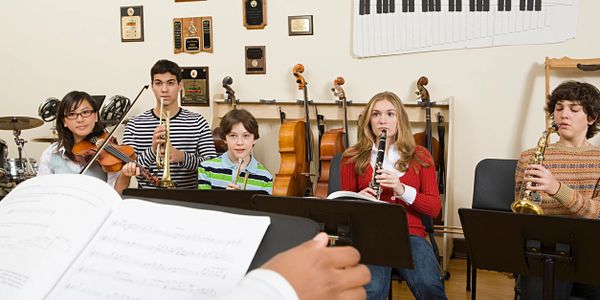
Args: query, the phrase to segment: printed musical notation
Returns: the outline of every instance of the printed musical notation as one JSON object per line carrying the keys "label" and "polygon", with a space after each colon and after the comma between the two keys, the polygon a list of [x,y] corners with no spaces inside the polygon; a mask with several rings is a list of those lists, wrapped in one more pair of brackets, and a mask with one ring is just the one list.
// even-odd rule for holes
{"label": "printed musical notation", "polygon": [[355,56],[362,57],[439,50],[530,44],[555,43],[575,37],[577,20],[577,0],[446,0],[354,0],[353,48]]}
{"label": "printed musical notation", "polygon": [[[215,212],[200,216],[198,211],[189,211],[190,215],[180,214],[157,222],[156,210],[144,210],[148,204],[138,207],[133,205],[129,199],[121,209],[112,214],[84,251],[67,272],[49,299],[130,299],[135,300],[166,299],[211,299],[224,293],[237,284],[247,270],[249,260],[243,263],[243,259],[251,259],[254,253],[247,253],[247,249],[258,246],[260,235],[247,240],[249,236],[256,235],[254,226],[263,226],[263,232],[267,224],[263,218],[252,223],[238,223],[245,226],[238,231],[228,233],[225,224],[236,225],[235,221],[212,216]],[[161,206],[160,214],[169,215],[169,207]],[[215,226],[208,230],[209,223]],[[250,243],[256,243],[254,247]]]}

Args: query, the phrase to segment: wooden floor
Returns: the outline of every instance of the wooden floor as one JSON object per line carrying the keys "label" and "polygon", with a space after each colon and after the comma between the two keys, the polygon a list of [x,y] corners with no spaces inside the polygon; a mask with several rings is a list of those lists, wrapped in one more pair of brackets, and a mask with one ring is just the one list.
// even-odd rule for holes
{"label": "wooden floor", "polygon": [[[477,292],[476,294],[478,299],[500,299],[505,300],[514,299],[514,280],[501,273],[482,270],[477,270]],[[449,263],[448,270],[451,275],[450,279],[445,282],[445,289],[449,300],[456,300],[471,299],[471,293],[466,291],[466,259],[451,259]],[[400,299],[415,299],[405,283],[399,283],[395,282],[393,285],[393,300]]]}

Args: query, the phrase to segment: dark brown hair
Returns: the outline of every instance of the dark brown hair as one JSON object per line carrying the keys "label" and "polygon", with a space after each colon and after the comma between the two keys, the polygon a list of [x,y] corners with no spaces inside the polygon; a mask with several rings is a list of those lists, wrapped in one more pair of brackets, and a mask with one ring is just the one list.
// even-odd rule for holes
{"label": "dark brown hair", "polygon": [[598,127],[600,112],[600,91],[594,86],[588,83],[573,81],[565,81],[556,87],[549,96],[549,100],[546,107],[546,111],[552,116],[554,112],[557,102],[564,100],[573,101],[581,105],[587,116],[595,120],[592,124],[588,126],[588,129],[586,133],[586,138],[588,139],[594,136],[599,131]]}
{"label": "dark brown hair", "polygon": [[256,120],[253,115],[246,110],[242,109],[233,109],[223,116],[219,126],[222,129],[221,134],[221,138],[225,139],[227,134],[231,132],[233,126],[240,122],[249,133],[253,134],[255,141],[259,138],[258,122]]}

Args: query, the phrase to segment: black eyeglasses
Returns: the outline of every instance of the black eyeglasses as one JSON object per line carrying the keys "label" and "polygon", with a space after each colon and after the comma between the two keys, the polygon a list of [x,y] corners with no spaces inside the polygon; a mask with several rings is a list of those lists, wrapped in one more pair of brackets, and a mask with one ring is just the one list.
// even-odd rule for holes
{"label": "black eyeglasses", "polygon": [[91,109],[86,109],[88,110],[84,110],[78,113],[76,112],[71,112],[65,115],[66,118],[72,120],[74,120],[78,118],[78,116],[82,116],[84,118],[88,118],[93,115],[95,111]]}

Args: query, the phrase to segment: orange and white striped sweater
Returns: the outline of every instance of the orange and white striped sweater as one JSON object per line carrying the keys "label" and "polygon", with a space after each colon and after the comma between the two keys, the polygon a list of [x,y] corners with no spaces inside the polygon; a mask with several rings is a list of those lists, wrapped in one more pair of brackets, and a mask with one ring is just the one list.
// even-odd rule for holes
{"label": "orange and white striped sweater", "polygon": [[[592,145],[580,147],[568,147],[555,143],[548,146],[545,151],[543,164],[553,175],[560,184],[559,190],[553,197],[542,192],[542,206],[545,215],[559,215],[595,219],[600,217],[600,148]],[[521,153],[520,159],[517,166],[515,177],[516,187],[515,196],[519,198],[519,192],[523,176],[523,171],[535,149],[530,149]]]}

